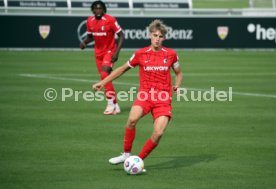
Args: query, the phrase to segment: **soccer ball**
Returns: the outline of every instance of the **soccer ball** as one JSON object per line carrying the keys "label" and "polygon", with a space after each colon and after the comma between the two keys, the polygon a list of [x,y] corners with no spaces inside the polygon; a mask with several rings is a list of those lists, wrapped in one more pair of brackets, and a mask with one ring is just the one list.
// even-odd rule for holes
{"label": "soccer ball", "polygon": [[124,162],[124,169],[127,174],[135,175],[143,172],[144,164],[143,160],[139,157],[137,156],[131,156],[127,158]]}

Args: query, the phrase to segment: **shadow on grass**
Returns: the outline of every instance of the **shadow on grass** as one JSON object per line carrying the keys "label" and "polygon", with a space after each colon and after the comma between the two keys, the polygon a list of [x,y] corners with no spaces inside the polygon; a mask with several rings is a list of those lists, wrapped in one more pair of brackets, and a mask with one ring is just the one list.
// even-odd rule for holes
{"label": "shadow on grass", "polygon": [[205,162],[205,163],[208,162],[215,161],[213,160],[217,159],[217,155],[209,154],[205,155],[193,156],[180,156],[172,157],[168,156],[166,157],[150,157],[153,159],[155,158],[160,160],[161,159],[166,159],[167,161],[162,162],[152,165],[146,165],[146,168],[149,169],[169,169],[185,167],[191,166],[195,164]]}

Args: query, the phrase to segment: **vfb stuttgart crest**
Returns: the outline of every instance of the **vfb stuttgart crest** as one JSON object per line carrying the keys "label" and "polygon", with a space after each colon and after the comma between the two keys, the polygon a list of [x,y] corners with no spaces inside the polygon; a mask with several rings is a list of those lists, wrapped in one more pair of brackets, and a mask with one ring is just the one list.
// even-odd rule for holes
{"label": "vfb stuttgart crest", "polygon": [[225,40],[228,35],[229,31],[229,28],[226,26],[221,26],[217,27],[217,33],[219,37],[221,40]]}
{"label": "vfb stuttgart crest", "polygon": [[46,39],[50,33],[50,29],[51,29],[49,25],[41,25],[39,26],[39,30],[40,36],[44,39]]}

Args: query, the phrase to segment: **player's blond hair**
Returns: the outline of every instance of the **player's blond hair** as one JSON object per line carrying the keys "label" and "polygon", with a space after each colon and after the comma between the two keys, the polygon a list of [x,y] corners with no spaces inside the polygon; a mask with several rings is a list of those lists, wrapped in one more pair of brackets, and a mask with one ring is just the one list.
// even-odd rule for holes
{"label": "player's blond hair", "polygon": [[153,20],[149,26],[149,29],[150,33],[154,32],[158,30],[164,35],[168,34],[167,33],[167,27],[161,20],[157,19],[154,20],[154,22]]}

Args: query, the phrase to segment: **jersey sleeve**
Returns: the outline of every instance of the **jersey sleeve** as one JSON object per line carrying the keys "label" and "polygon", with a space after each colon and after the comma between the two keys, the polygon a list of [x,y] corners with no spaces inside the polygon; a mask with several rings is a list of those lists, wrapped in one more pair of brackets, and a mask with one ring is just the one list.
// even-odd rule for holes
{"label": "jersey sleeve", "polygon": [[114,17],[111,21],[111,27],[114,32],[114,33],[118,33],[122,30],[120,26],[115,18]]}
{"label": "jersey sleeve", "polygon": [[139,65],[139,54],[138,53],[134,53],[127,63],[128,63],[128,66],[132,68],[137,67],[135,66]]}
{"label": "jersey sleeve", "polygon": [[175,68],[176,68],[180,66],[179,62],[179,58],[177,54],[175,52],[173,56],[173,60],[172,67]]}
{"label": "jersey sleeve", "polygon": [[89,18],[88,17],[86,24],[87,34],[92,34],[92,32],[90,28],[92,27],[90,27],[91,23]]}

